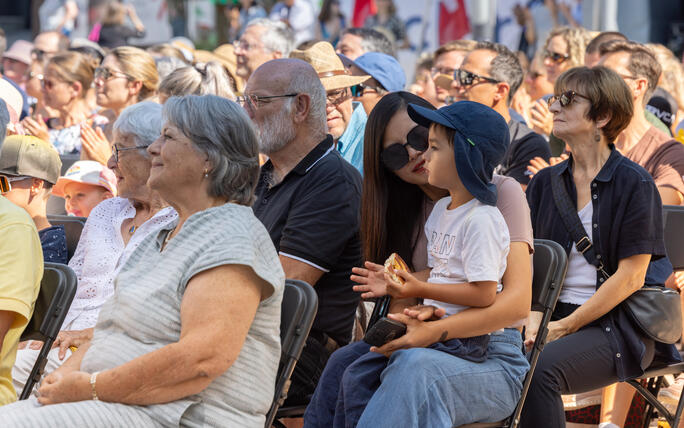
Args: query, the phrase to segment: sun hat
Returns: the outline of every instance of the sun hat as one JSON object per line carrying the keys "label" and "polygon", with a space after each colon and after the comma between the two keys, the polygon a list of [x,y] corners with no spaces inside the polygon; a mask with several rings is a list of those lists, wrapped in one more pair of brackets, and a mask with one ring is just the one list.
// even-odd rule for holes
{"label": "sun hat", "polygon": [[406,84],[406,76],[399,62],[393,56],[378,52],[367,52],[356,59],[354,63],[357,67],[380,83],[385,90],[392,92],[403,90]]}
{"label": "sun hat", "polygon": [[52,184],[56,183],[59,177],[62,163],[56,149],[49,143],[34,136],[22,135],[14,135],[6,137],[0,151],[0,174],[5,174],[15,176],[26,176],[44,180]]}
{"label": "sun hat", "polygon": [[407,110],[411,119],[418,124],[427,127],[434,123],[456,130],[453,146],[456,167],[461,181],[468,191],[481,202],[490,205],[496,205],[497,195],[496,187],[491,181],[494,168],[499,165],[503,158],[509,145],[510,137],[508,126],[504,118],[494,110],[482,104],[468,101],[460,101],[437,110],[432,110],[410,103]]}
{"label": "sun hat", "polygon": [[5,51],[2,57],[12,59],[23,63],[27,65],[30,65],[32,61],[31,52],[33,48],[33,44],[27,41],[23,40],[18,40],[13,43],[9,49]]}
{"label": "sun hat", "polygon": [[98,186],[102,187],[116,197],[116,178],[113,172],[103,165],[95,161],[84,160],[76,162],[66,171],[64,175],[59,178],[52,191],[55,196],[64,197],[64,189],[66,185],[72,182],[76,182]]}
{"label": "sun hat", "polygon": [[291,52],[290,57],[302,60],[312,65],[319,77],[323,86],[326,91],[350,87],[364,82],[371,77],[367,75],[361,76],[352,76],[348,69],[344,65],[331,44],[327,42],[319,42],[304,50],[295,49]]}

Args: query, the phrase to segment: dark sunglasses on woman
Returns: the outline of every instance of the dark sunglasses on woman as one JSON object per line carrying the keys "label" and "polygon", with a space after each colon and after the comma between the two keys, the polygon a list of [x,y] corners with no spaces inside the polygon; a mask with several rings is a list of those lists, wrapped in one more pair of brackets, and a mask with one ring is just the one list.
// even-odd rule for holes
{"label": "dark sunglasses on woman", "polygon": [[574,91],[568,90],[558,95],[554,95],[548,99],[548,105],[550,108],[552,104],[559,100],[561,107],[565,107],[569,105],[573,101],[575,97],[583,98],[590,101],[589,98]]}
{"label": "dark sunglasses on woman", "polygon": [[408,145],[415,150],[419,152],[424,152],[428,147],[428,139],[429,133],[428,128],[418,125],[417,124],[407,135],[407,143],[394,143],[382,151],[380,155],[381,160],[386,167],[391,170],[398,170],[405,166],[409,161],[410,157],[406,146]]}

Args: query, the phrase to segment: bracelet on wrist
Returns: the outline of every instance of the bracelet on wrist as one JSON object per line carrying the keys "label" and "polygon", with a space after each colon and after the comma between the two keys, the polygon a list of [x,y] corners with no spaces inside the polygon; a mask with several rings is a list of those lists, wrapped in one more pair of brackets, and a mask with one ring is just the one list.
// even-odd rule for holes
{"label": "bracelet on wrist", "polygon": [[91,374],[90,381],[91,388],[92,400],[96,401],[100,401],[96,391],[96,382],[97,376],[100,372],[95,372]]}

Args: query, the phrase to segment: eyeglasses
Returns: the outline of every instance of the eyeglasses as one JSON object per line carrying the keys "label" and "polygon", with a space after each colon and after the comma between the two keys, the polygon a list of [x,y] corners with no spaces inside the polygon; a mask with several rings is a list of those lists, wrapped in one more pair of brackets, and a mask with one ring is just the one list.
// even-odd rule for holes
{"label": "eyeglasses", "polygon": [[561,107],[565,107],[569,105],[573,101],[575,97],[579,97],[591,101],[588,97],[571,90],[564,92],[559,95],[554,95],[548,99],[548,103],[549,107],[557,101],[559,101]]}
{"label": "eyeglasses", "polygon": [[429,133],[428,128],[418,125],[417,124],[407,135],[407,143],[395,143],[384,149],[380,154],[381,160],[386,167],[393,171],[399,170],[409,162],[410,158],[408,151],[406,147],[407,145],[419,152],[424,152],[428,147],[428,139]]}
{"label": "eyeglasses", "polygon": [[345,101],[349,98],[349,91],[345,88],[340,89],[328,92],[326,96],[327,102],[332,105],[336,106]]}
{"label": "eyeglasses", "polygon": [[56,54],[57,53],[56,51],[52,52],[45,51],[40,49],[35,48],[31,50],[31,55],[35,57],[37,61],[42,61],[48,57],[50,57]]}
{"label": "eyeglasses", "polygon": [[32,177],[24,176],[12,176],[0,175],[0,193],[4,194],[10,192],[12,188],[11,183],[14,182],[24,180]]}
{"label": "eyeglasses", "polygon": [[365,85],[363,84],[358,84],[353,86],[350,89],[353,97],[360,97],[365,93],[363,92],[367,90],[372,91],[377,93],[380,89],[375,87]]}
{"label": "eyeglasses", "polygon": [[111,70],[107,68],[103,67],[97,67],[94,72],[94,80],[101,79],[106,81],[113,77],[120,77],[132,80],[132,78],[126,74],[122,72]]}
{"label": "eyeglasses", "polygon": [[269,103],[272,99],[287,98],[296,97],[299,93],[290,93],[290,94],[267,96],[261,96],[250,94],[246,94],[242,96],[237,97],[236,102],[244,107],[246,105],[250,107],[251,109],[256,110],[260,108],[265,104]]}
{"label": "eyeglasses", "polygon": [[456,70],[455,68],[445,67],[431,67],[430,72],[433,77],[439,74],[445,74],[450,76],[453,75]]}
{"label": "eyeglasses", "polygon": [[147,144],[149,145],[142,145],[131,147],[123,148],[119,148],[115,145],[113,145],[113,154],[114,160],[118,165],[119,159],[119,152],[131,150],[137,150],[146,149],[151,145]]}
{"label": "eyeglasses", "polygon": [[245,41],[241,40],[237,40],[233,42],[234,50],[239,50],[248,51],[254,48],[260,47],[260,45],[256,44],[251,44]]}
{"label": "eyeglasses", "polygon": [[558,64],[562,63],[568,59],[569,59],[569,55],[559,53],[550,51],[545,49],[544,54],[544,58],[548,58],[549,59],[553,62],[557,64]]}
{"label": "eyeglasses", "polygon": [[52,90],[57,84],[62,83],[69,83],[64,81],[47,79],[48,78],[43,77],[40,81],[43,88],[44,88],[48,90]]}
{"label": "eyeglasses", "polygon": [[33,72],[35,71],[30,71],[28,74],[28,78],[31,79],[35,78],[41,81],[44,79],[44,75],[39,73]]}
{"label": "eyeglasses", "polygon": [[454,73],[454,78],[459,84],[459,85],[464,87],[473,85],[476,79],[481,83],[485,82],[492,83],[500,83],[500,81],[489,77],[478,75],[463,69],[457,69]]}

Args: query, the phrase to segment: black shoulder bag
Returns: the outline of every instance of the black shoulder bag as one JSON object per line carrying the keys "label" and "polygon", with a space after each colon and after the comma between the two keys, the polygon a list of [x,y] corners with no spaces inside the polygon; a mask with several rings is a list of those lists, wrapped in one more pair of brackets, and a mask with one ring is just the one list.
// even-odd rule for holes
{"label": "black shoulder bag", "polygon": [[[645,336],[659,342],[670,344],[677,342],[682,334],[682,315],[680,297],[677,292],[662,286],[644,286],[630,296],[621,304],[623,309]],[[603,277],[604,281],[610,277],[596,253],[595,249],[585,230],[567,191],[558,175],[552,173],[551,178],[552,191],[555,204],[566,228],[570,233],[577,250]]]}

